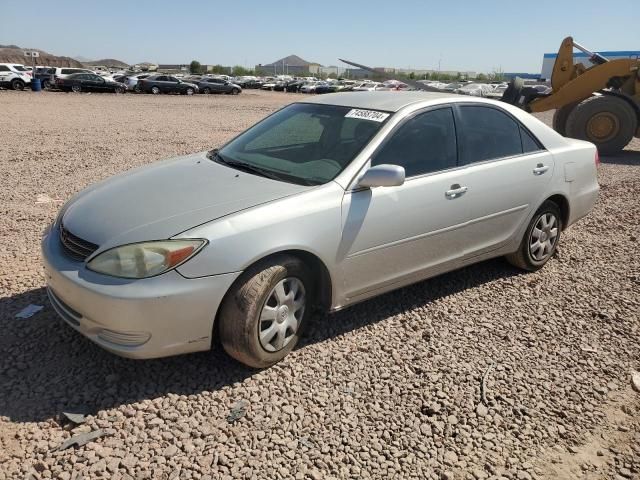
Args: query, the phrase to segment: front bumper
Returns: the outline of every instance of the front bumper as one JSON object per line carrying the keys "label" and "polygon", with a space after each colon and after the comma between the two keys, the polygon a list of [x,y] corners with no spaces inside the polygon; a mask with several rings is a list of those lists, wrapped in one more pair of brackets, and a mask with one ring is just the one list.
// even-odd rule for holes
{"label": "front bumper", "polygon": [[162,357],[210,349],[215,316],[223,297],[240,272],[190,279],[184,278],[174,270],[155,277],[138,280],[120,279],[99,274],[86,269],[84,263],[72,260],[63,253],[58,237],[58,230],[54,228],[43,238],[42,249],[47,289],[52,306],[63,319],[76,330],[108,351],[124,357],[141,359]]}

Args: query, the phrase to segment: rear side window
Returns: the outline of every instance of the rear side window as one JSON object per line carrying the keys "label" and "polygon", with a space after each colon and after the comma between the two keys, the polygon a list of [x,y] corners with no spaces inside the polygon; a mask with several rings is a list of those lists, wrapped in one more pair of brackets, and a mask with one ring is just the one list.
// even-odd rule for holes
{"label": "rear side window", "polygon": [[537,140],[526,130],[522,127],[520,127],[520,131],[522,143],[523,153],[529,153],[539,151],[543,149]]}
{"label": "rear side window", "polygon": [[406,177],[410,177],[438,171],[456,167],[457,159],[455,124],[452,110],[448,107],[419,114],[402,124],[376,154],[372,160],[372,165],[389,164],[404,166]]}
{"label": "rear side window", "polygon": [[4,65],[0,65],[0,71],[10,71],[9,67]]}
{"label": "rear side window", "polygon": [[459,110],[460,114],[461,131],[459,136],[460,144],[460,164],[465,165],[483,161],[523,154],[519,124],[508,115],[494,108],[479,106],[460,106]]}

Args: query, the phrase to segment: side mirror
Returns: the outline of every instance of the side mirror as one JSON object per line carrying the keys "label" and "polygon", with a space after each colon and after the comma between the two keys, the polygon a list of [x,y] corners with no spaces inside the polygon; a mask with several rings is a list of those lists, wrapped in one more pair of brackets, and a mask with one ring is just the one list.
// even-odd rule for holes
{"label": "side mirror", "polygon": [[369,168],[360,179],[357,185],[359,187],[371,188],[376,187],[382,187],[399,186],[403,184],[405,180],[405,169],[399,165],[382,164]]}

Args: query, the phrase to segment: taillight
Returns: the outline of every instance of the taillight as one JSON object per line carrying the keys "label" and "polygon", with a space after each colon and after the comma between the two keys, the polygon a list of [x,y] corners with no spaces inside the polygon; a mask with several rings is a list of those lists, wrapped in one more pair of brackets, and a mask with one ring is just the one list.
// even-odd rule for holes
{"label": "taillight", "polygon": [[600,164],[601,163],[600,160],[599,154],[597,149],[596,148],[595,157],[595,164],[597,168]]}

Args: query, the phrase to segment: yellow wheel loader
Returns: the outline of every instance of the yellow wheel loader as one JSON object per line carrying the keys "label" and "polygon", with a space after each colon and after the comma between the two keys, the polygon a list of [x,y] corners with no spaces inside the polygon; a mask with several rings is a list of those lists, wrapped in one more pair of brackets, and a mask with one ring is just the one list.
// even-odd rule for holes
{"label": "yellow wheel loader", "polygon": [[[542,95],[534,89],[524,85],[522,79],[514,78],[502,97],[503,101],[519,106],[530,112],[541,112],[555,109],[553,120],[553,126],[556,131],[565,136],[590,141],[597,146],[601,154],[614,154],[622,150],[635,136],[640,137],[640,59],[636,58],[609,60],[598,54],[590,51],[574,41],[570,36],[562,41],[554,66],[551,80],[552,92]],[[586,53],[592,65],[588,68],[581,63],[574,64],[573,53],[574,48]]]}

